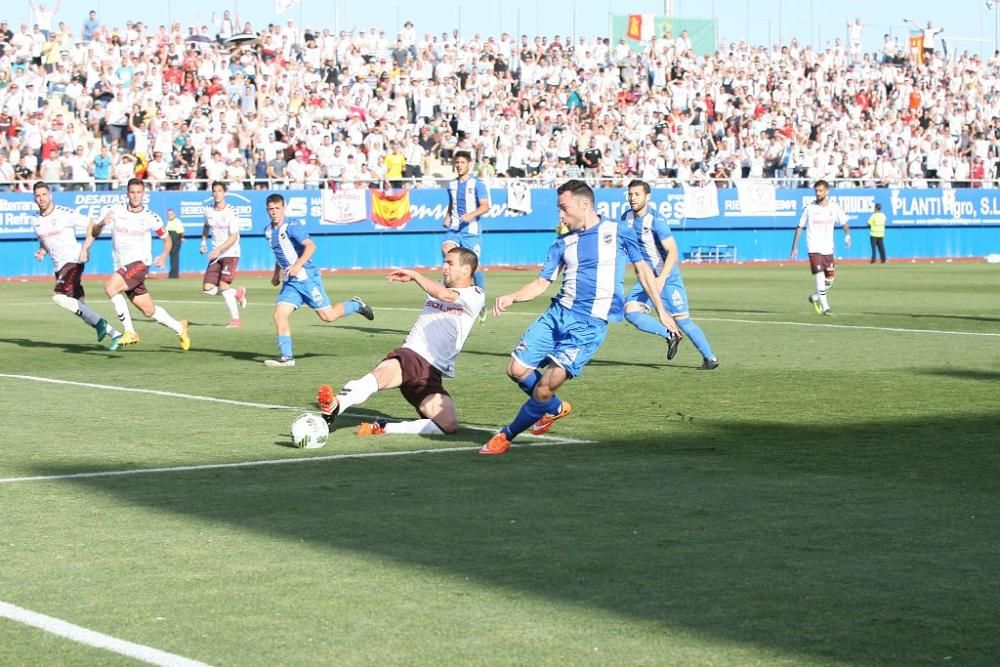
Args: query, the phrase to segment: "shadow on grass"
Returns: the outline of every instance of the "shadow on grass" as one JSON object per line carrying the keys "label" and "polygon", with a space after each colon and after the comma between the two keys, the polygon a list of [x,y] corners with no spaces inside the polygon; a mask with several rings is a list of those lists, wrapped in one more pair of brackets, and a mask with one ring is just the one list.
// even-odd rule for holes
{"label": "shadow on grass", "polygon": [[948,377],[963,380],[976,380],[996,382],[1000,380],[1000,370],[975,369],[963,368],[935,368],[933,369],[920,369],[916,372],[926,375],[942,377]]}
{"label": "shadow on grass", "polygon": [[[996,630],[998,515],[1000,413],[818,426],[740,422],[713,424],[689,436],[516,450],[495,459],[468,453],[336,461],[314,465],[247,468],[230,484],[215,471],[71,480],[133,504],[335,548],[346,549],[470,579],[480,585],[545,598],[562,605],[587,607],[712,638],[826,660],[866,664],[938,663],[948,655],[958,664],[992,664],[1000,653],[1000,634]],[[36,474],[79,474],[90,469],[43,467]]]}
{"label": "shadow on grass", "polygon": [[38,339],[12,338],[0,338],[0,344],[7,343],[27,348],[60,350],[69,353],[79,354],[96,353],[102,353],[105,355],[112,355],[117,354],[106,349],[105,344],[93,342],[89,344],[75,343],[64,343]]}

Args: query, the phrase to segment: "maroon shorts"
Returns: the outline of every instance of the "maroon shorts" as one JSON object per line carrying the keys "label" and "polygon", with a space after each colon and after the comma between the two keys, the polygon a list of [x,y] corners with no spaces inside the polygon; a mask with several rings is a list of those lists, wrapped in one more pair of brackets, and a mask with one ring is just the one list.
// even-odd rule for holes
{"label": "maroon shorts", "polygon": [[133,262],[117,270],[117,272],[124,280],[126,284],[126,295],[131,300],[137,297],[148,293],[144,283],[148,273],[148,267],[145,263],[139,262]]}
{"label": "maroon shorts", "polygon": [[210,262],[204,274],[203,284],[209,284],[218,286],[220,282],[231,284],[235,278],[239,257],[226,257]]}
{"label": "maroon shorts", "polygon": [[824,273],[827,275],[831,275],[835,272],[834,255],[825,255],[817,253],[808,253],[812,274]]}
{"label": "maroon shorts", "polygon": [[55,275],[56,281],[54,289],[54,293],[61,294],[72,298],[79,299],[83,298],[85,294],[81,281],[81,277],[84,269],[84,264],[80,263],[66,263]]}
{"label": "maroon shorts", "polygon": [[383,360],[394,359],[399,361],[402,371],[402,383],[400,387],[400,391],[404,398],[423,416],[419,411],[421,403],[429,396],[436,394],[450,396],[443,386],[441,372],[415,351],[407,348],[397,348],[386,355]]}

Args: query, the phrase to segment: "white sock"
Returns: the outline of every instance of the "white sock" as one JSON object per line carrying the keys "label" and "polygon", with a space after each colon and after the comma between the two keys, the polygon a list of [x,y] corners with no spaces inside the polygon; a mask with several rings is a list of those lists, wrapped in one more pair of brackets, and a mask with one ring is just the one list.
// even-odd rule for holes
{"label": "white sock", "polygon": [[55,304],[79,317],[92,327],[96,326],[101,317],[93,311],[81,300],[76,299],[63,294],[53,294],[52,299]]}
{"label": "white sock", "polygon": [[126,297],[123,294],[119,293],[111,297],[111,302],[118,317],[125,331],[135,333]]}
{"label": "white sock", "polygon": [[345,384],[338,396],[339,403],[341,412],[345,411],[352,406],[361,404],[378,391],[378,384],[377,380],[373,374],[370,373],[357,380],[350,381]]}
{"label": "white sock", "polygon": [[231,287],[221,292],[221,294],[230,313],[232,319],[240,319],[239,317],[238,306],[236,298],[236,289]]}
{"label": "white sock", "polygon": [[179,334],[183,332],[183,328],[180,323],[168,314],[166,310],[159,306],[155,306],[154,312],[152,315],[152,319],[174,331],[175,333]]}
{"label": "white sock", "polygon": [[103,318],[89,307],[81,298],[78,302],[78,315],[91,326],[96,328],[99,321]]}
{"label": "white sock", "polygon": [[390,434],[408,434],[431,435],[445,435],[444,431],[431,419],[422,419],[418,420],[386,423],[383,433]]}
{"label": "white sock", "polygon": [[827,298],[826,283],[826,279],[824,274],[822,272],[814,274],[816,286],[816,293],[819,299],[820,304],[823,310],[829,309]]}

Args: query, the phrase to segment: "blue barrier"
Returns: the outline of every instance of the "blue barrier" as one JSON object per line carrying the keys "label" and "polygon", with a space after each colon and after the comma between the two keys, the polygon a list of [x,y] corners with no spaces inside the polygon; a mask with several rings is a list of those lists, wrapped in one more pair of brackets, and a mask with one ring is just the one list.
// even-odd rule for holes
{"label": "blue barrier", "polygon": [[[869,255],[865,222],[878,202],[888,216],[887,245],[892,258],[927,257],[974,257],[1000,251],[1000,191],[980,189],[920,190],[912,189],[840,189],[831,195],[844,209],[854,230],[854,248],[847,250],[838,242],[841,258],[864,258]],[[440,260],[440,244],[447,197],[443,189],[411,190],[411,221],[402,229],[384,229],[367,220],[348,224],[323,224],[323,199],[320,191],[280,191],[286,198],[288,216],[303,221],[318,244],[317,263],[326,268],[382,268],[392,266],[436,266]],[[814,198],[811,189],[778,189],[774,215],[743,215],[735,189],[719,189],[719,217],[691,220],[684,215],[684,191],[659,189],[653,191],[651,202],[667,219],[677,236],[681,253],[694,246],[735,245],[740,262],[787,259],[792,233],[804,204]],[[556,193],[550,189],[532,191],[532,214],[513,213],[507,207],[506,189],[491,190],[492,208],[481,224],[485,235],[483,261],[487,265],[541,264],[557,222]],[[47,275],[52,270],[49,261],[37,262],[32,257],[37,244],[29,222],[37,210],[30,193],[0,193],[0,277]],[[188,240],[182,249],[182,271],[200,271],[206,262],[198,253],[204,207],[212,204],[207,191],[150,191],[146,205],[162,215],[172,207],[186,228]],[[264,201],[269,191],[231,191],[226,197],[243,222],[241,270],[271,270],[274,259],[261,235],[267,224]],[[97,218],[107,206],[124,200],[121,192],[53,192],[55,203],[73,208],[88,218]],[[596,191],[598,212],[617,217],[626,207],[623,189],[602,189]],[[108,273],[113,270],[106,238],[98,241],[87,269],[91,273]]]}

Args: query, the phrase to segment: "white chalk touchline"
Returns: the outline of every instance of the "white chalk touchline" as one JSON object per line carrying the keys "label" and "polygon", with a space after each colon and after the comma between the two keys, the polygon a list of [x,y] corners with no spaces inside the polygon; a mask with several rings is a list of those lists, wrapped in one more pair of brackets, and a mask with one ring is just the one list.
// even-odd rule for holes
{"label": "white chalk touchline", "polygon": [[166,667],[207,667],[206,663],[193,660],[143,645],[116,638],[49,616],[28,610],[0,600],[0,616],[86,645],[106,650],[150,664]]}
{"label": "white chalk touchline", "polygon": [[[0,478],[0,484],[34,481],[45,481],[80,478],[107,477],[170,472],[178,472],[233,468],[319,461],[326,461],[426,454],[477,451],[479,446],[435,448],[386,452],[365,452],[312,457],[197,465],[149,468],[42,476]],[[147,394],[190,400],[220,403],[244,407],[281,410],[298,412],[309,411],[309,408],[276,404],[255,403],[173,392],[96,384],[24,375],[0,373],[0,378],[5,378],[116,391]],[[536,440],[531,444],[513,443],[513,447],[527,447],[594,444],[594,441],[526,433],[522,436]],[[496,432],[495,428],[472,425],[462,425],[465,429],[490,433]]]}
{"label": "white chalk touchline", "polygon": [[828,323],[817,323],[786,321],[758,320],[744,319],[703,317],[699,316],[698,320],[721,322],[757,324],[766,324],[843,329],[867,330],[904,333],[921,333],[947,335],[998,337],[1000,333],[917,329],[890,327],[881,327],[861,325],[847,325]]}
{"label": "white chalk touchline", "polygon": [[[126,476],[144,474],[199,471],[235,468],[356,459],[413,456],[414,455],[479,451],[480,445],[471,446],[409,450],[351,453],[321,456],[212,464],[106,471],[28,477],[0,478],[0,484],[7,484],[23,482]],[[573,445],[595,444],[594,441],[561,439],[529,443],[512,443],[511,448],[531,448]]]}
{"label": "white chalk touchline", "polygon": [[[880,327],[876,326],[802,322],[792,321],[725,318],[711,317],[699,315],[696,319],[703,321],[754,324],[762,324],[859,330],[883,331],[887,332],[965,336],[994,337],[1000,337],[1000,333],[918,329],[894,327]],[[419,308],[393,307],[376,307],[375,311],[404,312],[421,312]],[[158,299],[157,303],[193,305],[205,305],[206,301],[168,300]],[[507,311],[504,316],[538,317],[539,313],[535,312],[515,311]],[[29,307],[42,305],[46,302],[41,302],[3,304],[7,307]],[[271,307],[271,303],[249,305],[264,305]],[[852,313],[842,312],[844,316]]]}

